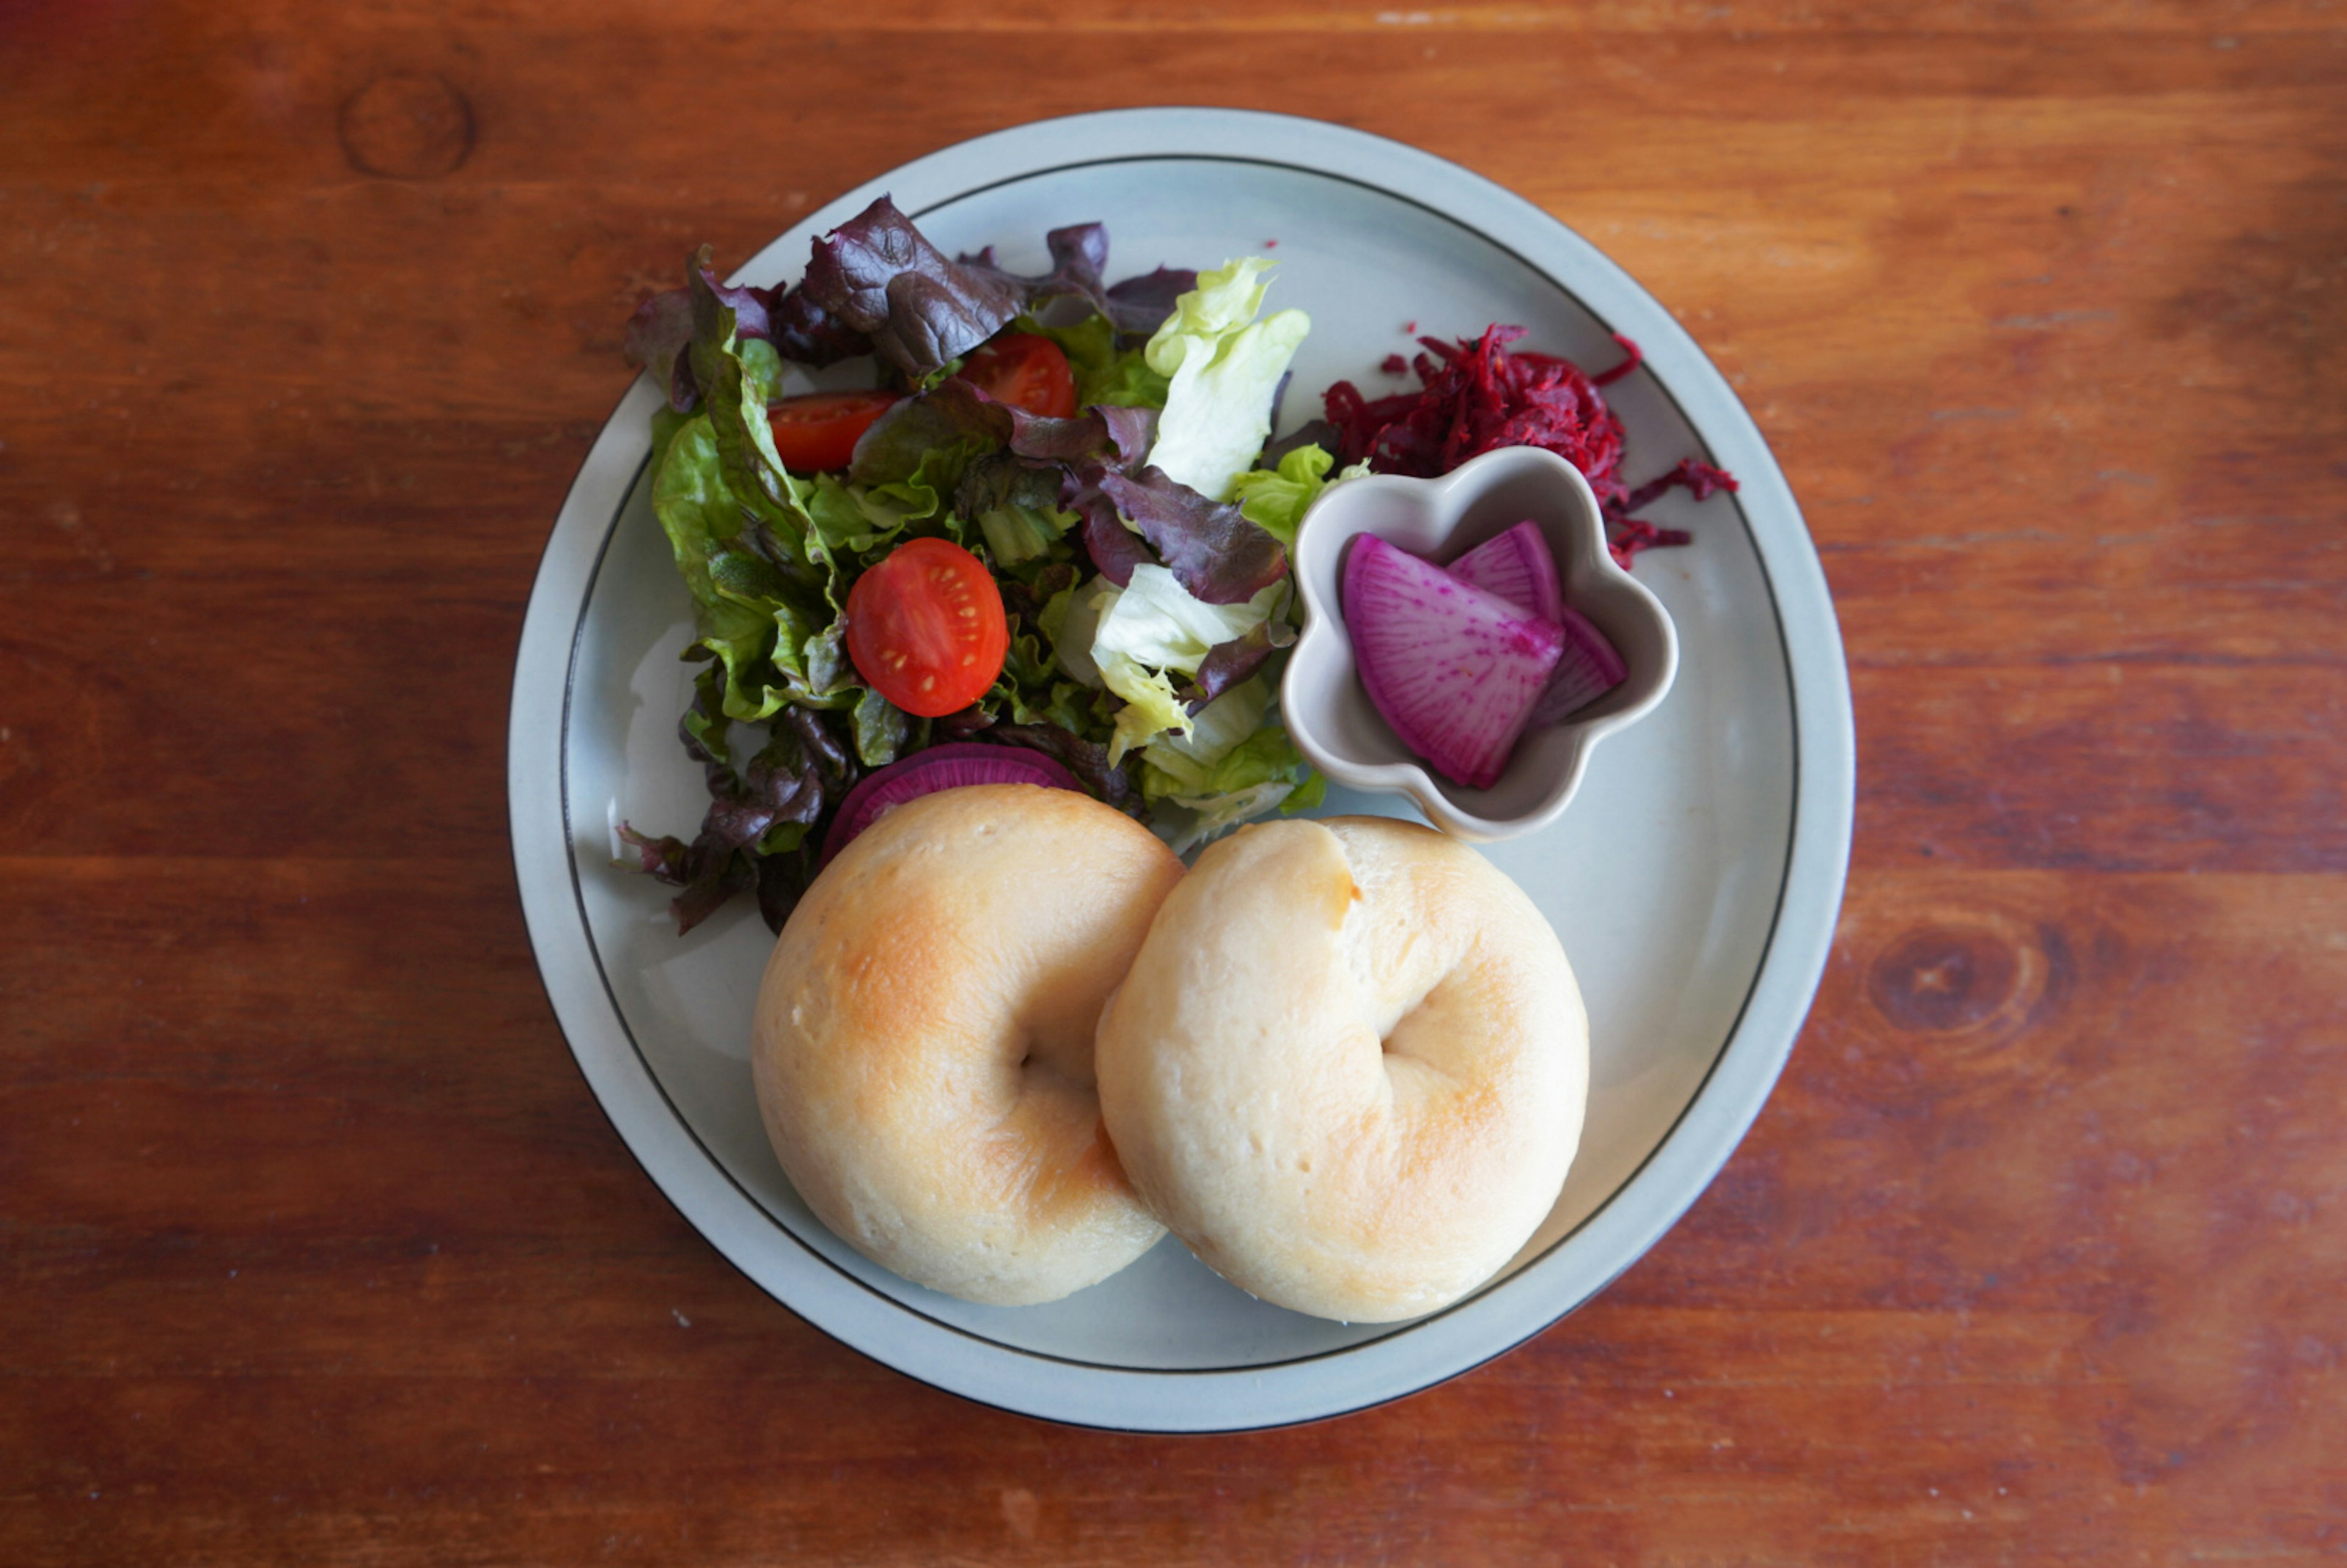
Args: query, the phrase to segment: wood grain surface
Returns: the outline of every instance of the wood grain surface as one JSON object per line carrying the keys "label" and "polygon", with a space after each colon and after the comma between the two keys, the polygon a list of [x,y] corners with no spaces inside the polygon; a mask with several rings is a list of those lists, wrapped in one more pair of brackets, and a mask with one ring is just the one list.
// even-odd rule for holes
{"label": "wood grain surface", "polygon": [[[0,1563],[26,1564],[2298,1563],[2347,1556],[2347,13],[2330,0],[1739,0],[1389,9],[1278,0],[868,0],[856,7],[490,0],[0,0]],[[506,847],[503,739],[511,659],[539,549],[585,447],[626,385],[621,322],[699,241],[740,259],[822,200],[946,142],[1045,115],[1159,101],[1280,108],[1407,139],[1514,187],[1607,250],[1676,313],[1746,397],[1808,509],[1849,640],[1860,742],[1859,836],[1836,957],[1783,1084],[1713,1191],[1595,1304],[1494,1364],[1400,1404],[1306,1429],[1189,1440],[1082,1433],[977,1408],[863,1360],[773,1305],[683,1225],[619,1143],[569,1061],[525,943]]]}

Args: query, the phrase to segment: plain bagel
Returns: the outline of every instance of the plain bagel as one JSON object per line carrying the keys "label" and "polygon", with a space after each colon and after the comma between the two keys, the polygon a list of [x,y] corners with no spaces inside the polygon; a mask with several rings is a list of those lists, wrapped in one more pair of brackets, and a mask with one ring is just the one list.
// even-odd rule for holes
{"label": "plain bagel", "polygon": [[1557,938],[1526,895],[1472,849],[1425,828],[1376,817],[1251,825],[1208,849],[1164,903],[1102,1024],[1095,1051],[1103,1115],[1126,1172],[1149,1205],[1204,1262],[1242,1288],[1285,1307],[1346,1321],[1387,1322],[1433,1311],[1468,1294],[1506,1265],[1553,1208],[1580,1137],[1588,1078],[1587,1021],[1578,989]]}
{"label": "plain bagel", "polygon": [[756,1008],[753,1056],[755,1088],[769,1138],[791,1182],[825,1225],[864,1255],[914,1281],[975,1302],[1017,1306],[1052,1300],[1122,1270],[1163,1234],[1135,1197],[1101,1127],[1092,1067],[1092,1040],[1104,1000],[1126,970],[1163,899],[1184,876],[1181,862],[1141,825],[1086,795],[1024,784],[950,789],[900,804],[852,841],[793,911],[765,969]]}

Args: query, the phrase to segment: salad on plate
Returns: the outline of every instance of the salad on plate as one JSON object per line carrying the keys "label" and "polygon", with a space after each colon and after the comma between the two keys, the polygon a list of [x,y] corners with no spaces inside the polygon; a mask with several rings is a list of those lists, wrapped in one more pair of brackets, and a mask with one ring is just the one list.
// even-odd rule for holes
{"label": "salad on plate", "polygon": [[[1616,559],[1686,538],[1632,515],[1675,484],[1701,497],[1735,481],[1693,459],[1635,490],[1621,479],[1622,429],[1597,389],[1637,364],[1636,351],[1596,378],[1558,357],[1509,349],[1522,331],[1496,325],[1471,340],[1421,339],[1418,390],[1370,400],[1343,381],[1324,395],[1327,415],[1273,443],[1279,395],[1310,323],[1299,310],[1266,310],[1271,261],[1250,255],[1203,273],[1164,267],[1108,283],[1108,234],[1097,222],[1051,231],[1048,273],[1015,274],[987,251],[948,258],[886,197],[815,242],[803,280],[773,291],[724,285],[702,247],[681,287],[647,299],[629,324],[628,352],[668,394],[654,417],[650,497],[692,600],[697,677],[678,733],[711,797],[692,838],[619,829],[637,867],[671,886],[681,930],[747,892],[777,931],[831,852],[895,801],[948,784],[1006,780],[1075,786],[1145,821],[1181,852],[1253,817],[1316,806],[1325,787],[1290,742],[1276,706],[1277,664],[1297,632],[1287,553],[1304,514],[1327,486],[1363,472],[1436,475],[1497,446],[1542,445],[1579,466],[1604,507]],[[865,388],[789,392],[809,371],[870,364]]]}

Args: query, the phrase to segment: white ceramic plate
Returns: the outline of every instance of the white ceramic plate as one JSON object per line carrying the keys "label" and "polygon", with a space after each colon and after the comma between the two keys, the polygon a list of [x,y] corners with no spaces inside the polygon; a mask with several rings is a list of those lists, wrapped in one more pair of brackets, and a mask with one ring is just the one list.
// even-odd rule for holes
{"label": "white ceramic plate", "polygon": [[[948,252],[993,244],[1006,266],[1040,272],[1047,229],[1093,219],[1109,224],[1112,276],[1260,252],[1280,261],[1272,301],[1311,313],[1285,423],[1307,417],[1319,387],[1348,376],[1371,392],[1405,386],[1376,368],[1419,333],[1470,336],[1492,321],[1527,324],[1532,345],[1601,368],[1615,359],[1610,331],[1636,339],[1648,364],[1607,393],[1626,425],[1633,484],[1693,453],[1735,472],[1743,490],[1695,506],[1678,493],[1646,515],[1695,531],[1693,547],[1643,556],[1637,575],[1665,600],[1683,639],[1678,685],[1657,712],[1604,749],[1558,825],[1485,851],[1541,904],[1573,959],[1590,1009],[1594,1062],[1586,1135],[1555,1213],[1508,1274],[1460,1305],[1404,1326],[1348,1327],[1275,1309],[1224,1284],[1170,1238],[1124,1274],[1046,1307],[984,1308],[924,1291],[865,1261],[811,1218],[765,1145],[746,1062],[751,1003],[771,938],[746,902],[678,939],[659,886],[614,867],[614,824],[691,834],[706,798],[673,733],[689,695],[687,601],[641,485],[656,391],[639,380],[594,445],[558,519],[535,586],[518,655],[510,731],[510,806],[519,890],[545,984],[586,1079],[632,1152],[693,1225],[778,1301],[847,1344],[916,1378],[989,1404],[1066,1422],[1144,1430],[1232,1430],[1327,1417],[1413,1392],[1503,1352],[1582,1304],[1655,1243],[1726,1163],[1785,1062],[1826,960],[1843,884],[1852,817],[1853,743],[1846,671],[1825,579],[1794,500],[1752,420],[1686,333],[1621,270],[1539,209],[1462,169],[1399,144],[1323,123],[1227,110],[1150,108],[1021,126],[937,152],[839,198],[775,241],[737,275],[762,285],[799,274],[811,241],[887,191]],[[1327,811],[1408,814],[1405,802],[1331,793]]]}

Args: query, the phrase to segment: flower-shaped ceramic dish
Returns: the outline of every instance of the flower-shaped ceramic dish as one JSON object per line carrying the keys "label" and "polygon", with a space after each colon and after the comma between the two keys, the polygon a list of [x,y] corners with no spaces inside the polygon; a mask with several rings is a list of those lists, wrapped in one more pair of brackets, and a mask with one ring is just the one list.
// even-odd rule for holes
{"label": "flower-shaped ceramic dish", "polygon": [[[1435,825],[1464,840],[1488,843],[1542,827],[1563,813],[1579,785],[1596,742],[1634,723],[1659,705],[1676,676],[1679,643],[1670,617],[1655,596],[1614,561],[1605,546],[1602,512],[1584,477],[1561,456],[1539,448],[1515,447],[1487,453],[1435,479],[1376,475],[1337,484],[1314,506],[1300,526],[1293,562],[1307,618],[1282,685],[1282,712],[1292,738],[1308,760],[1335,782],[1353,788],[1404,793]],[[1365,532],[1424,559],[1446,563],[1527,518],[1539,526],[1558,564],[1566,604],[1587,617],[1620,651],[1628,671],[1623,682],[1564,723],[1524,733],[1499,779],[1488,789],[1469,788],[1435,774],[1407,749],[1377,710],[1361,682],[1341,610],[1339,583],[1348,545]]]}

